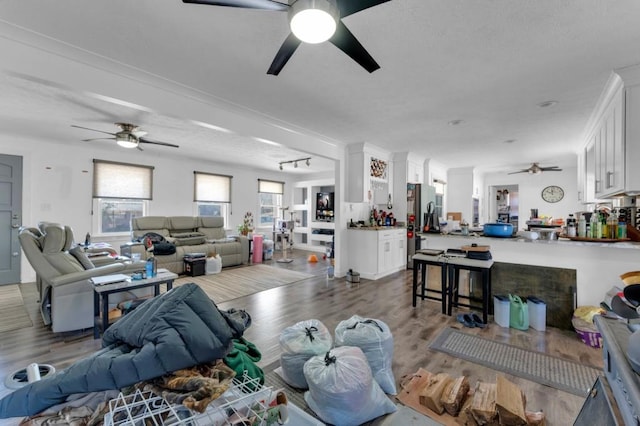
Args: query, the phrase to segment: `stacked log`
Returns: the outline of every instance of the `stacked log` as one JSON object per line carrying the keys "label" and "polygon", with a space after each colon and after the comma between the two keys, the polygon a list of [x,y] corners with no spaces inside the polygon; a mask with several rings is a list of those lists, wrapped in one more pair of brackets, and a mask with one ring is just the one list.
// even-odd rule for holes
{"label": "stacked log", "polygon": [[545,426],[545,417],[542,411],[536,412],[526,411],[526,399],[524,393],[519,387],[502,376],[498,376],[496,383],[490,383],[478,381],[472,390],[468,378],[464,376],[454,378],[445,373],[434,374],[429,373],[428,379],[419,391],[419,405],[441,416],[444,412],[456,418],[456,423],[465,426]]}

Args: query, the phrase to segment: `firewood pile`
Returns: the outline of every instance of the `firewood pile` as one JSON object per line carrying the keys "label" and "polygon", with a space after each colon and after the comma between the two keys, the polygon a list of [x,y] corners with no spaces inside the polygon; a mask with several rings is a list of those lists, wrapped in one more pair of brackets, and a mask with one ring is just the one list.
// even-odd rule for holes
{"label": "firewood pile", "polygon": [[478,426],[483,425],[494,426],[545,426],[545,417],[543,411],[535,412],[526,410],[526,398],[523,392],[519,387],[502,376],[498,376],[496,383],[478,381],[473,388],[465,376],[453,377],[446,373],[434,374],[421,369],[407,383],[403,384],[403,391],[399,394],[398,399],[405,404],[445,424],[450,425]]}

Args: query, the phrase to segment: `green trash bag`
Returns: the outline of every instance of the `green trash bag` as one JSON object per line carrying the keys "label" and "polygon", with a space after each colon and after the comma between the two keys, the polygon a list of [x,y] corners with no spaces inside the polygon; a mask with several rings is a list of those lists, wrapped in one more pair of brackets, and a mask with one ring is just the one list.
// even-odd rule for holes
{"label": "green trash bag", "polygon": [[523,302],[519,296],[509,294],[510,306],[510,327],[521,330],[527,330],[529,327],[529,321],[528,308],[526,302]]}

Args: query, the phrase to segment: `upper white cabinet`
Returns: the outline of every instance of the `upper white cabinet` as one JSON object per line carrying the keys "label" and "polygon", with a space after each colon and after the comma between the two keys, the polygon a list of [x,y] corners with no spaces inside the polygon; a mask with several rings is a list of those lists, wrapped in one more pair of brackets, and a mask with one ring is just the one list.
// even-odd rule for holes
{"label": "upper white cabinet", "polygon": [[578,176],[582,176],[582,201],[588,203],[624,193],[640,193],[640,171],[636,165],[640,159],[640,124],[640,68],[635,66],[616,71],[610,78],[590,119],[584,151],[579,157],[579,167]]}
{"label": "upper white cabinet", "polygon": [[348,174],[347,187],[348,201],[358,203],[363,202],[377,204],[386,204],[391,193],[392,183],[392,164],[390,160],[390,154],[384,151],[366,144],[352,144],[347,147],[348,151]]}

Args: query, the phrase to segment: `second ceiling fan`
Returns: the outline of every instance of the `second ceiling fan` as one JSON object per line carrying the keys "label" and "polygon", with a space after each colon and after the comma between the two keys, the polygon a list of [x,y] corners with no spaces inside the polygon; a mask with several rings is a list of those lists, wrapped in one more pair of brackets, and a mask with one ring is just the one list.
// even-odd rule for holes
{"label": "second ceiling fan", "polygon": [[292,31],[282,44],[266,74],[278,75],[298,47],[301,42],[318,43],[329,41],[358,63],[370,73],[380,68],[373,58],[343,23],[342,18],[363,10],[386,2],[391,0],[295,0],[291,5],[272,0],[183,0],[184,3],[190,3],[221,6],[280,11],[288,11],[290,26]]}

